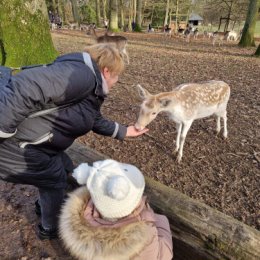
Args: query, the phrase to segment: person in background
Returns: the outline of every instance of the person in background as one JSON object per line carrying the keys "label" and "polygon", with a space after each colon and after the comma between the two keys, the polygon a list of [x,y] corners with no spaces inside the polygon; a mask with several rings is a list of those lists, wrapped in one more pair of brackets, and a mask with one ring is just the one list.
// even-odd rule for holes
{"label": "person in background", "polygon": [[108,29],[108,20],[104,20],[104,28],[107,29]]}
{"label": "person in background", "polygon": [[64,198],[68,175],[74,168],[71,160],[64,151],[73,143],[75,139],[91,131],[103,135],[122,140],[126,137],[134,137],[144,134],[148,129],[138,132],[134,126],[126,126],[104,118],[101,113],[101,107],[111,88],[115,85],[124,69],[124,62],[118,49],[113,44],[98,44],[87,47],[86,52],[65,54],[57,58],[53,63],[42,66],[26,69],[11,77],[7,85],[0,86],[0,179],[13,183],[33,185],[39,189],[39,198],[35,204],[35,212],[42,217],[37,232],[39,239],[50,239],[57,238],[58,216],[60,208]]}
{"label": "person in background", "polygon": [[172,238],[168,219],[163,215],[156,214],[149,205],[146,198],[143,194],[145,185],[145,180],[143,175],[138,168],[132,165],[122,163],[109,159],[101,161],[97,161],[91,166],[86,163],[82,163],[74,170],[73,175],[80,185],[84,185],[71,193],[63,206],[61,211],[59,228],[60,236],[65,246],[76,259],[83,260],[125,260],[129,259],[134,260],[170,260],[173,256],[173,251]]}

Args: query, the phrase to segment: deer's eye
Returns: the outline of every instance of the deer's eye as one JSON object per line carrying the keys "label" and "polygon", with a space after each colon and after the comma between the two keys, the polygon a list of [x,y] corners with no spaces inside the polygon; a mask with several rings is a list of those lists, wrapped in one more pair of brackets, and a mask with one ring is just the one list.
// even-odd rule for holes
{"label": "deer's eye", "polygon": [[152,115],[156,115],[156,112],[153,112]]}

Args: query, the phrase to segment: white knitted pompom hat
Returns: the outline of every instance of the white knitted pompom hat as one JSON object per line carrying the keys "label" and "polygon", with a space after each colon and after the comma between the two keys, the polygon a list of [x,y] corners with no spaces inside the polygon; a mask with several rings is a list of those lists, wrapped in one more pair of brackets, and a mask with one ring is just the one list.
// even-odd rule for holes
{"label": "white knitted pompom hat", "polygon": [[89,191],[94,204],[97,209],[102,216],[107,219],[116,219],[124,217],[130,214],[137,206],[141,200],[145,185],[144,177],[137,167],[131,165],[117,162],[111,159],[107,160],[95,162],[92,167],[89,166],[86,182]]}

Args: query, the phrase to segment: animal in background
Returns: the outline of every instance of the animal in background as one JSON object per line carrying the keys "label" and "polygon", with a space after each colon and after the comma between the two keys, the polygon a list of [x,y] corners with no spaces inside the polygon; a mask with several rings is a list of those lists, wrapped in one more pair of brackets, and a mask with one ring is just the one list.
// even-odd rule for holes
{"label": "animal in background", "polygon": [[165,25],[163,31],[164,29],[164,35],[167,36],[171,37],[172,33],[172,29],[170,28],[168,24]]}
{"label": "animal in background", "polygon": [[220,117],[223,119],[224,126],[224,130],[223,134],[224,138],[227,138],[228,131],[227,130],[227,105],[230,95],[230,87],[224,81],[206,81],[208,82],[182,84],[170,92],[163,92],[158,94],[152,95],[140,85],[137,86],[139,94],[143,100],[137,121],[135,125],[136,129],[141,130],[145,128],[149,123],[155,119],[160,112],[168,112],[171,118],[176,124],[177,133],[176,142],[176,148],[174,152],[178,152],[177,161],[180,162],[183,155],[183,148],[186,136],[194,120],[206,117],[213,115],[217,115],[217,125],[216,129],[218,134],[221,129]]}
{"label": "animal in background", "polygon": [[227,41],[237,41],[239,37],[240,36],[236,33],[238,32],[236,32],[232,30],[233,31],[229,31],[227,34]]}
{"label": "animal in background", "polygon": [[104,35],[98,36],[94,28],[92,28],[94,34],[96,38],[97,43],[114,43],[116,46],[126,59],[128,64],[129,64],[129,57],[127,51],[126,52],[127,39],[126,37],[118,35],[108,35],[108,34],[107,30]]}
{"label": "animal in background", "polygon": [[219,44],[219,46],[224,43],[222,42],[227,39],[227,36],[228,32],[221,32],[215,31],[213,34],[212,41],[213,47],[217,41]]}

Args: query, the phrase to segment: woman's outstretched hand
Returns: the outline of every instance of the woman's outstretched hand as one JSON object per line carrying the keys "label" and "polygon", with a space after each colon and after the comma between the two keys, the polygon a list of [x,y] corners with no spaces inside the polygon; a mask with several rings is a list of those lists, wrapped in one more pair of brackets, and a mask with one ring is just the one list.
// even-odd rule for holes
{"label": "woman's outstretched hand", "polygon": [[136,137],[141,135],[149,131],[149,129],[145,128],[144,129],[139,131],[140,130],[138,130],[133,126],[128,126],[127,129],[126,137]]}

